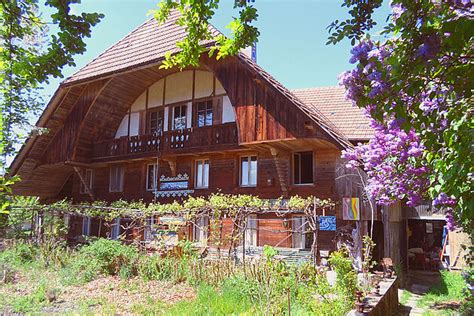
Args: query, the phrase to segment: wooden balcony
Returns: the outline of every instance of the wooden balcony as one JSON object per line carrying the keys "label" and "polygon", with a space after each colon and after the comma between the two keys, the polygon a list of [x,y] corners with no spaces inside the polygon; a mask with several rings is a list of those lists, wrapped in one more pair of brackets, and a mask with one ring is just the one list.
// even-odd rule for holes
{"label": "wooden balcony", "polygon": [[164,154],[202,152],[220,150],[230,147],[236,147],[238,144],[236,123],[235,122],[218,125],[169,131],[162,133],[162,135],[141,135],[107,140],[98,142],[93,145],[93,160],[98,161],[151,156],[160,152]]}

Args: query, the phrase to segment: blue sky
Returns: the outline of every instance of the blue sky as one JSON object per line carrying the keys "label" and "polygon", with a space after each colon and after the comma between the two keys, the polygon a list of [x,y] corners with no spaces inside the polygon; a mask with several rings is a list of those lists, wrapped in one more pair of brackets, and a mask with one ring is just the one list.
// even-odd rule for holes
{"label": "blue sky", "polygon": [[[254,5],[258,8],[259,16],[257,24],[261,33],[257,47],[258,63],[268,71],[278,80],[289,88],[299,88],[337,85],[337,75],[352,66],[348,63],[351,45],[346,41],[337,45],[325,45],[328,34],[326,28],[333,20],[346,18],[347,8],[341,8],[342,0],[256,0]],[[99,12],[105,14],[105,18],[93,30],[91,38],[87,39],[87,53],[76,57],[76,67],[66,67],[62,73],[67,77],[126,35],[148,18],[147,13],[150,9],[155,8],[159,0],[82,0],[82,4],[73,6],[73,10],[77,12]],[[236,15],[232,8],[234,0],[221,0],[221,6],[213,20],[213,24],[223,32],[232,15]],[[54,79],[46,86],[44,91],[45,95],[51,95],[63,79]],[[388,13],[387,5],[377,14],[384,19]]]}

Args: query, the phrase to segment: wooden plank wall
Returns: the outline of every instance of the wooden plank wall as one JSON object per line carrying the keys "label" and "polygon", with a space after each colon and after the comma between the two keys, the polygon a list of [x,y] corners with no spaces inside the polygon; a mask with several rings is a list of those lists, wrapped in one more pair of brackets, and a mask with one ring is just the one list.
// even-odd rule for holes
{"label": "wooden plank wall", "polygon": [[51,141],[42,159],[43,164],[51,164],[66,161],[71,159],[74,149],[75,143],[74,141],[79,132],[80,127],[93,102],[108,80],[100,80],[87,85],[75,104],[61,129],[57,132]]}
{"label": "wooden plank wall", "polygon": [[[195,195],[206,195],[219,190],[226,193],[237,194],[253,194],[265,198],[277,198],[283,195],[274,161],[269,151],[247,151],[234,153],[230,152],[204,155],[175,157],[176,165],[176,173],[186,174],[190,175],[190,187],[193,188],[194,176],[194,165],[196,160],[205,158],[210,160],[209,189],[195,189]],[[153,200],[153,193],[146,190],[146,169],[148,164],[156,163],[156,159],[149,160],[131,161],[121,163],[125,166],[124,192],[109,192],[109,166],[94,169],[94,182],[93,193],[97,199],[111,201],[118,199],[135,200],[142,199],[148,202]],[[314,172],[315,184],[305,185],[289,185],[288,191],[289,195],[308,196],[312,195],[322,198],[336,198],[335,189],[334,172],[335,160],[340,151],[334,150],[319,151],[315,149]],[[257,154],[258,164],[257,187],[248,188],[239,186],[239,159],[242,155]],[[87,194],[79,194],[80,181],[77,175],[73,175],[74,179],[69,191],[64,188],[61,196],[68,196],[78,200],[88,200]],[[287,183],[291,183],[291,154],[281,158],[282,164],[286,165],[284,177]],[[161,159],[159,165],[159,175],[172,176],[169,163]]]}
{"label": "wooden plank wall", "polygon": [[[323,139],[328,139],[319,127],[309,119],[309,117],[296,107],[284,96],[271,86],[256,78],[251,71],[238,61],[237,57],[231,57],[218,61],[203,56],[203,61],[214,73],[225,89],[236,111],[236,118],[238,125],[240,143],[248,143],[289,138],[310,137],[315,137]],[[312,129],[305,128],[305,124],[310,125]]]}

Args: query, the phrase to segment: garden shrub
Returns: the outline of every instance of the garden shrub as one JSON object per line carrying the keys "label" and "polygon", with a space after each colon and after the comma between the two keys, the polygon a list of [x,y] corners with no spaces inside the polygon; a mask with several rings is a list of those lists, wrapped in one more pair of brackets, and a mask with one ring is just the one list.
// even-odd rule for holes
{"label": "garden shrub", "polygon": [[101,275],[118,275],[121,277],[127,278],[137,274],[136,266],[139,255],[137,247],[125,245],[118,241],[100,238],[90,244],[80,248],[76,255],[71,258],[69,266],[65,270],[65,277],[68,282],[87,282]]}
{"label": "garden shrub", "polygon": [[352,260],[348,256],[347,252],[343,250],[339,250],[332,253],[329,259],[329,263],[332,268],[336,273],[336,283],[335,285],[337,293],[341,294],[344,298],[353,302],[355,301],[355,293],[357,289],[357,274],[352,265]]}
{"label": "garden shrub", "polygon": [[37,255],[38,251],[37,247],[29,244],[23,243],[16,243],[3,250],[0,254],[0,262],[9,263],[13,265],[19,266],[33,262]]}

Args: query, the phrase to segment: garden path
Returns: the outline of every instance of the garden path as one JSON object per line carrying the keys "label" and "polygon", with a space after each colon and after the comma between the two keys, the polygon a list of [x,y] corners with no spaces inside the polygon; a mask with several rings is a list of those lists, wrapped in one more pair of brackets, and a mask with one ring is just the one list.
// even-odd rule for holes
{"label": "garden path", "polygon": [[[399,312],[401,316],[402,315],[419,316],[426,314],[426,310],[423,308],[417,307],[417,303],[430,288],[434,285],[440,282],[440,276],[439,272],[432,271],[428,271],[410,270],[407,275],[406,280],[405,290],[399,289],[398,294],[399,294],[400,308]],[[403,302],[403,296],[409,294],[408,300],[405,302]]]}

